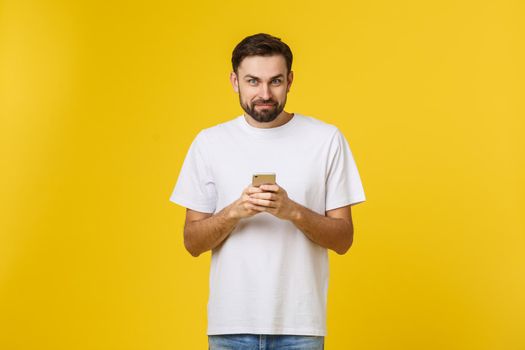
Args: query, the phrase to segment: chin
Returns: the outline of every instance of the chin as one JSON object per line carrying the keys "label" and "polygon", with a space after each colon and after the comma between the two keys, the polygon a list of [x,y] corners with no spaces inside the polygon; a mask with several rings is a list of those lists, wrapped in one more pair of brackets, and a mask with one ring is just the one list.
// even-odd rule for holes
{"label": "chin", "polygon": [[252,114],[252,118],[259,122],[264,123],[268,123],[274,121],[276,119],[278,115],[272,116],[260,116],[254,117]]}

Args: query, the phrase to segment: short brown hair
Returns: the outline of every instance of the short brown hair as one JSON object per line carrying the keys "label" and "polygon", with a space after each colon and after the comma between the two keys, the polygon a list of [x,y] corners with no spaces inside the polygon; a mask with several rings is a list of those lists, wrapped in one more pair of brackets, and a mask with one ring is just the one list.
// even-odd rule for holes
{"label": "short brown hair", "polygon": [[238,67],[244,58],[251,56],[262,56],[283,55],[286,61],[288,73],[291,71],[293,56],[291,51],[288,45],[280,40],[281,39],[265,33],[258,33],[244,38],[234,49],[232,53],[232,59],[231,57],[233,71],[237,74]]}

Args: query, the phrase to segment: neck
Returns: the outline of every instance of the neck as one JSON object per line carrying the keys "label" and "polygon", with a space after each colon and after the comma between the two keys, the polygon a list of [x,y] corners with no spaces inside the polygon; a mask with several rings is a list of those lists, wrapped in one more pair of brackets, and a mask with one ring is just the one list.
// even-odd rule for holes
{"label": "neck", "polygon": [[259,122],[249,115],[245,113],[244,112],[244,117],[248,123],[252,126],[259,128],[271,128],[278,127],[285,124],[291,120],[294,115],[294,113],[289,113],[283,110],[277,117],[277,118],[270,122]]}

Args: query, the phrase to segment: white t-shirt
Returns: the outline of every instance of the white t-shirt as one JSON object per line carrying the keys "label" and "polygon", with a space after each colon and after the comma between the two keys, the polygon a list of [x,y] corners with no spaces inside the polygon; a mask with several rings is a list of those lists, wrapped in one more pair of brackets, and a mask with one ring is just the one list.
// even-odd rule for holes
{"label": "white t-shirt", "polygon": [[[240,197],[244,188],[251,184],[253,173],[276,173],[276,183],[286,190],[290,199],[322,215],[328,210],[365,201],[365,197],[360,178],[348,143],[337,127],[308,116],[295,113],[292,119],[282,126],[264,129],[250,126],[243,115],[231,120],[203,130],[197,135],[189,149],[170,200],[182,206],[201,212],[216,213]],[[228,237],[217,248],[213,249],[209,280],[210,285],[207,335],[241,333],[266,334],[326,335],[326,305],[329,271],[327,249],[313,242],[293,224],[262,211],[250,218],[242,219]]]}

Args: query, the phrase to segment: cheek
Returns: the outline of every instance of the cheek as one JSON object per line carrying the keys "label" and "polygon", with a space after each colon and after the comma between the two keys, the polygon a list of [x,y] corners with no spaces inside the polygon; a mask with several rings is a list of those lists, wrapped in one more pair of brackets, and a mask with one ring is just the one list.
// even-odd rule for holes
{"label": "cheek", "polygon": [[244,86],[240,88],[240,92],[243,100],[248,101],[252,100],[253,98],[257,96],[257,90],[250,87]]}
{"label": "cheek", "polygon": [[281,86],[274,88],[273,93],[274,96],[278,97],[279,100],[283,100],[285,99],[287,94],[286,87],[284,84],[283,86]]}
{"label": "cheek", "polygon": [[243,101],[248,104],[252,103],[253,101],[256,97],[256,95],[250,94],[248,93],[243,96]]}

